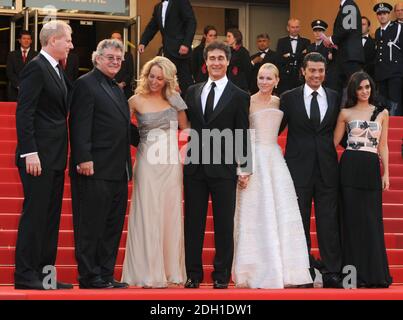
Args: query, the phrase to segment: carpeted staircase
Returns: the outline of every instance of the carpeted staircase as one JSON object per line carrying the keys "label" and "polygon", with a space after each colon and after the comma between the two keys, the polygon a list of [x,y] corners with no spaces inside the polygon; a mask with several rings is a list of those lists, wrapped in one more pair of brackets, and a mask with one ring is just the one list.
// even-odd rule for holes
{"label": "carpeted staircase", "polygon": [[[14,155],[16,144],[15,115],[15,103],[0,103],[0,285],[9,285],[13,283],[14,261],[14,254],[19,218],[22,206],[23,193],[17,169],[14,164]],[[385,237],[391,271],[395,284],[403,284],[403,161],[401,153],[401,146],[403,135],[403,117],[399,118],[391,118],[389,134],[391,191],[384,193],[384,213]],[[60,230],[57,264],[58,278],[68,282],[77,283],[77,268],[74,255],[74,248],[71,201],[69,178],[66,172],[66,178]],[[214,252],[214,245],[213,224],[210,205],[205,237],[203,257],[205,268],[205,283],[212,283],[211,275]],[[127,231],[127,216],[124,231],[122,236],[116,270],[116,278],[120,279],[124,254]],[[313,251],[318,256],[317,244],[314,221],[312,217],[312,227],[311,232]],[[285,145],[285,136],[280,136],[279,141],[281,146]],[[128,188],[130,195],[132,187]]]}

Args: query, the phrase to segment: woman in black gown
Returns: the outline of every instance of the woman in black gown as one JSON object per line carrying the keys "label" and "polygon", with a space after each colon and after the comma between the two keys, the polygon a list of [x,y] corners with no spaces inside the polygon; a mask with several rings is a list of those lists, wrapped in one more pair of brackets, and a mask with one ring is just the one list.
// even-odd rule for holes
{"label": "woman in black gown", "polygon": [[[333,138],[336,147],[347,130],[347,146],[340,161],[340,170],[342,197],[343,221],[343,257],[345,266],[355,266],[357,273],[357,286],[368,288],[387,288],[392,282],[389,270],[384,238],[384,231],[382,209],[382,191],[389,190],[389,171],[387,138],[389,117],[387,111],[375,105],[375,88],[373,80],[364,72],[357,72],[351,77],[348,87],[348,98],[345,108],[341,110]],[[383,175],[381,175],[380,160],[383,166]]]}
{"label": "woman in black gown", "polygon": [[242,39],[243,39],[242,33],[238,29],[232,28],[227,31],[227,43],[231,48],[231,58],[227,73],[228,79],[232,81],[237,86],[245,91],[249,92],[249,87],[250,79],[252,71],[252,66],[249,52],[243,45]]}
{"label": "woman in black gown", "polygon": [[192,57],[192,72],[195,83],[204,82],[208,80],[208,76],[207,67],[203,55],[204,48],[212,42],[217,40],[217,29],[213,26],[209,25],[204,28],[203,37],[200,44],[193,50]]}

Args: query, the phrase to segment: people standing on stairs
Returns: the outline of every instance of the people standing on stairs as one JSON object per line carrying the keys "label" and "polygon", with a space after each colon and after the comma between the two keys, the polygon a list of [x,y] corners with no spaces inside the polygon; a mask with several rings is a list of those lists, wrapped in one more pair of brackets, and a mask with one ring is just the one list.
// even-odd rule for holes
{"label": "people standing on stairs", "polygon": [[310,234],[312,199],[315,206],[316,226],[321,263],[318,262],[310,255],[311,273],[313,279],[315,275],[314,268],[318,269],[322,274],[324,287],[341,288],[341,248],[339,226],[338,195],[338,168],[337,153],[333,143],[333,133],[339,111],[340,102],[338,93],[331,89],[322,86],[326,71],[326,60],[320,53],[310,53],[305,56],[303,63],[303,74],[305,78],[305,85],[296,88],[283,94],[280,101],[280,108],[284,113],[280,133],[288,126],[287,142],[284,156],[291,174],[297,194],[299,207],[302,216],[309,255],[311,250],[311,239]]}
{"label": "people standing on stairs", "polygon": [[[134,62],[133,55],[127,50],[124,55],[124,60],[122,61],[122,65],[120,70],[115,77],[115,81],[116,80],[119,86],[123,91],[128,100],[133,94],[134,78]],[[111,39],[115,39],[121,41],[123,44],[123,39],[121,34],[118,30],[111,33]]]}
{"label": "people standing on stairs", "polygon": [[249,51],[243,46],[243,38],[242,34],[240,30],[235,28],[227,30],[226,42],[231,49],[231,58],[230,63],[228,67],[227,74],[228,79],[238,87],[246,92],[249,92],[249,86],[252,69],[252,64],[251,64]]}
{"label": "people standing on stairs", "polygon": [[[191,126],[189,146],[184,165],[185,230],[185,254],[187,278],[184,288],[198,288],[204,277],[202,261],[203,245],[209,199],[211,194],[214,222],[215,252],[213,278],[215,289],[226,289],[231,278],[234,245],[233,232],[236,197],[236,189],[238,181],[243,189],[247,186],[252,167],[251,148],[248,130],[249,126],[249,112],[250,98],[248,94],[229,81],[226,75],[231,55],[231,49],[225,44],[218,42],[214,42],[205,48],[204,55],[209,74],[209,81],[191,86],[186,94],[187,115]],[[225,136],[225,143],[220,142]]]}
{"label": "people standing on stairs", "polygon": [[205,82],[208,78],[208,73],[206,63],[204,59],[203,54],[204,48],[213,42],[217,40],[217,29],[213,26],[209,25],[204,28],[203,37],[200,44],[193,50],[192,57],[192,72],[195,83]]}
{"label": "people standing on stairs", "polygon": [[393,7],[387,3],[379,3],[372,8],[376,12],[378,20],[381,26],[377,29],[375,34],[376,46],[375,79],[378,86],[379,92],[384,103],[388,108],[392,116],[399,116],[403,115],[402,105],[403,65],[403,25],[391,20],[391,11]]}
{"label": "people standing on stairs", "polygon": [[364,66],[363,68],[365,72],[371,76],[371,78],[374,78],[375,69],[376,53],[376,47],[375,40],[371,37],[370,32],[371,21],[366,17],[364,15],[362,18],[362,42],[364,50],[365,61]]}
{"label": "people standing on stairs", "polygon": [[300,72],[303,59],[307,51],[307,49],[310,43],[309,39],[304,38],[300,36],[301,25],[300,20],[293,18],[288,20],[287,29],[289,36],[279,39],[278,42],[276,51],[280,59],[280,63],[279,67],[280,73],[280,82],[278,88],[278,93],[280,94],[288,90],[294,89],[302,84],[302,78]]}
{"label": "people standing on stairs", "polygon": [[[252,68],[250,83],[249,87],[251,94],[256,94],[259,90],[257,84],[257,78],[258,72],[261,66],[267,63],[273,63],[276,67],[279,66],[279,59],[276,52],[270,49],[271,41],[269,36],[266,32],[258,35],[256,41],[257,47],[259,51],[250,57]],[[274,93],[276,93],[276,88],[275,86]]]}
{"label": "people standing on stairs", "polygon": [[177,69],[177,75],[182,96],[184,96],[188,87],[194,83],[191,70],[191,62],[192,44],[196,29],[196,21],[192,6],[189,0],[163,0],[155,5],[152,17],[146,27],[141,37],[138,50],[141,55],[144,52],[145,48],[154,37],[159,30],[162,36],[163,48],[163,55],[172,61],[175,65]]}
{"label": "people standing on stairs", "polygon": [[23,30],[20,34],[18,40],[20,48],[16,50],[9,53],[7,58],[6,67],[6,72],[8,80],[7,95],[8,93],[8,101],[17,101],[17,99],[20,83],[20,77],[22,69],[38,54],[35,50],[31,48],[32,41],[32,37],[29,31]]}
{"label": "people standing on stairs", "polygon": [[324,37],[324,45],[336,49],[336,66],[337,73],[336,78],[336,82],[332,88],[338,92],[343,92],[342,98],[342,102],[345,102],[347,84],[352,74],[358,71],[362,70],[364,62],[364,51],[362,43],[362,18],[360,10],[358,6],[354,0],[340,0],[340,5],[333,27],[333,34],[330,38]]}
{"label": "people standing on stairs", "polygon": [[274,88],[279,80],[279,73],[277,67],[269,63],[263,65],[260,69],[257,76],[257,85],[260,91],[251,97],[250,116],[250,128],[255,130],[252,141],[254,153],[254,169],[246,189],[238,188],[234,235],[235,246],[233,268],[233,279],[237,287],[276,289],[287,287],[313,287],[310,271],[309,259],[305,234],[295,190],[291,176],[283,157],[281,149],[277,143],[278,131],[284,113],[279,110],[280,99],[272,94]]}
{"label": "people standing on stairs", "polygon": [[147,288],[163,288],[184,284],[186,279],[185,262],[182,199],[183,191],[183,179],[182,166],[179,153],[177,133],[179,124],[180,130],[189,127],[185,111],[187,107],[183,100],[175,90],[178,85],[176,78],[176,67],[170,60],[164,57],[156,57],[145,64],[142,71],[139,84],[134,95],[129,101],[130,111],[135,114],[138,122],[140,134],[140,141],[136,155],[136,160],[133,171],[134,179],[129,217],[125,259],[123,265],[122,280],[132,285]]}
{"label": "people standing on stairs", "polygon": [[59,282],[52,275],[44,274],[46,268],[55,267],[64,184],[64,175],[67,161],[68,141],[67,119],[68,113],[68,95],[71,87],[70,82],[59,64],[59,60],[65,59],[73,46],[71,35],[72,31],[70,26],[62,21],[54,20],[44,25],[39,36],[42,47],[40,54],[27,64],[21,73],[16,114],[17,141],[16,162],[24,191],[24,201],[18,231],[15,255],[15,289],[71,289],[72,285]]}
{"label": "people standing on stairs", "polygon": [[[334,136],[334,145],[337,146],[346,132],[348,136],[347,147],[340,160],[340,183],[342,192],[343,232],[343,265],[356,267],[357,274],[357,287],[364,288],[387,288],[393,282],[390,275],[384,237],[384,231],[382,211],[382,191],[389,191],[389,165],[388,132],[389,118],[388,111],[375,104],[375,85],[369,75],[363,72],[358,72],[351,77],[348,87],[348,97],[346,105],[339,114]],[[381,175],[380,160],[382,161],[383,175]]]}
{"label": "people standing on stairs", "polygon": [[78,79],[75,83],[71,98],[71,110],[69,120],[71,156],[69,170],[71,182],[75,252],[78,268],[80,289],[127,288],[128,284],[119,282],[114,278],[115,266],[126,213],[128,194],[128,182],[132,177],[132,169],[130,145],[136,146],[139,141],[139,133],[137,127],[131,124],[129,107],[126,97],[114,78],[119,71],[124,57],[123,45],[121,41],[111,39],[107,39],[100,42],[92,56],[94,69]]}

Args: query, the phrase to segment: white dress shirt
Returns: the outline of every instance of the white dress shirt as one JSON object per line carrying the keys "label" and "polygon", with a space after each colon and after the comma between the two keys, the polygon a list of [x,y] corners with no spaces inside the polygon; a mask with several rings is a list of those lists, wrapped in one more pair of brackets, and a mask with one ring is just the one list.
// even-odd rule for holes
{"label": "white dress shirt", "polygon": [[215,81],[211,80],[211,78],[210,77],[206,84],[203,88],[201,95],[202,108],[203,114],[204,114],[206,106],[207,98],[211,88],[211,82],[215,82],[216,86],[214,90],[215,90],[214,103],[213,110],[214,110],[218,102],[221,97],[224,90],[228,82],[228,80],[227,76],[225,76],[219,80]]}
{"label": "white dress shirt", "polygon": [[347,0],[341,0],[340,6],[343,6],[346,1]]}
{"label": "white dress shirt", "polygon": [[[317,99],[318,101],[320,112],[320,121],[322,122],[326,114],[328,107],[327,96],[325,91],[323,87],[321,85],[318,90],[316,90],[318,93]],[[308,117],[309,119],[310,117],[310,109],[312,98],[312,92],[316,91],[314,90],[307,85],[305,83],[304,88],[304,99],[305,107]]]}
{"label": "white dress shirt", "polygon": [[[293,41],[289,40],[291,41],[291,43],[293,54],[295,54],[297,50],[297,47],[298,41]],[[298,37],[296,37],[290,36],[290,39],[295,39],[298,40]]]}
{"label": "white dress shirt", "polygon": [[22,55],[24,50],[26,51],[26,55],[28,58],[28,54],[30,50],[30,46],[28,49],[23,49],[22,47],[20,48],[21,50]]}
{"label": "white dress shirt", "polygon": [[167,0],[166,0],[162,2],[162,24],[164,28],[165,26],[165,21],[167,9],[169,1]]}

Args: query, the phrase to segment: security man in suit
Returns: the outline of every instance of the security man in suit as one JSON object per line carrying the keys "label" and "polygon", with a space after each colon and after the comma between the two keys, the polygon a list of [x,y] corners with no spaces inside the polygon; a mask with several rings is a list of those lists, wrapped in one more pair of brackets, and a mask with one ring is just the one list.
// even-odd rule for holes
{"label": "security man in suit", "polygon": [[381,27],[377,29],[375,34],[376,46],[375,79],[378,84],[380,93],[386,105],[390,110],[391,115],[403,115],[402,110],[402,98],[403,58],[403,34],[402,25],[391,20],[391,12],[393,8],[389,3],[383,2],[375,5],[373,9],[376,13]]}
{"label": "security man in suit", "polygon": [[367,17],[363,16],[362,19],[362,42],[364,50],[365,59],[364,70],[366,72],[373,78],[374,78],[374,68],[376,57],[376,49],[375,40],[371,37],[370,32],[371,21]]}

